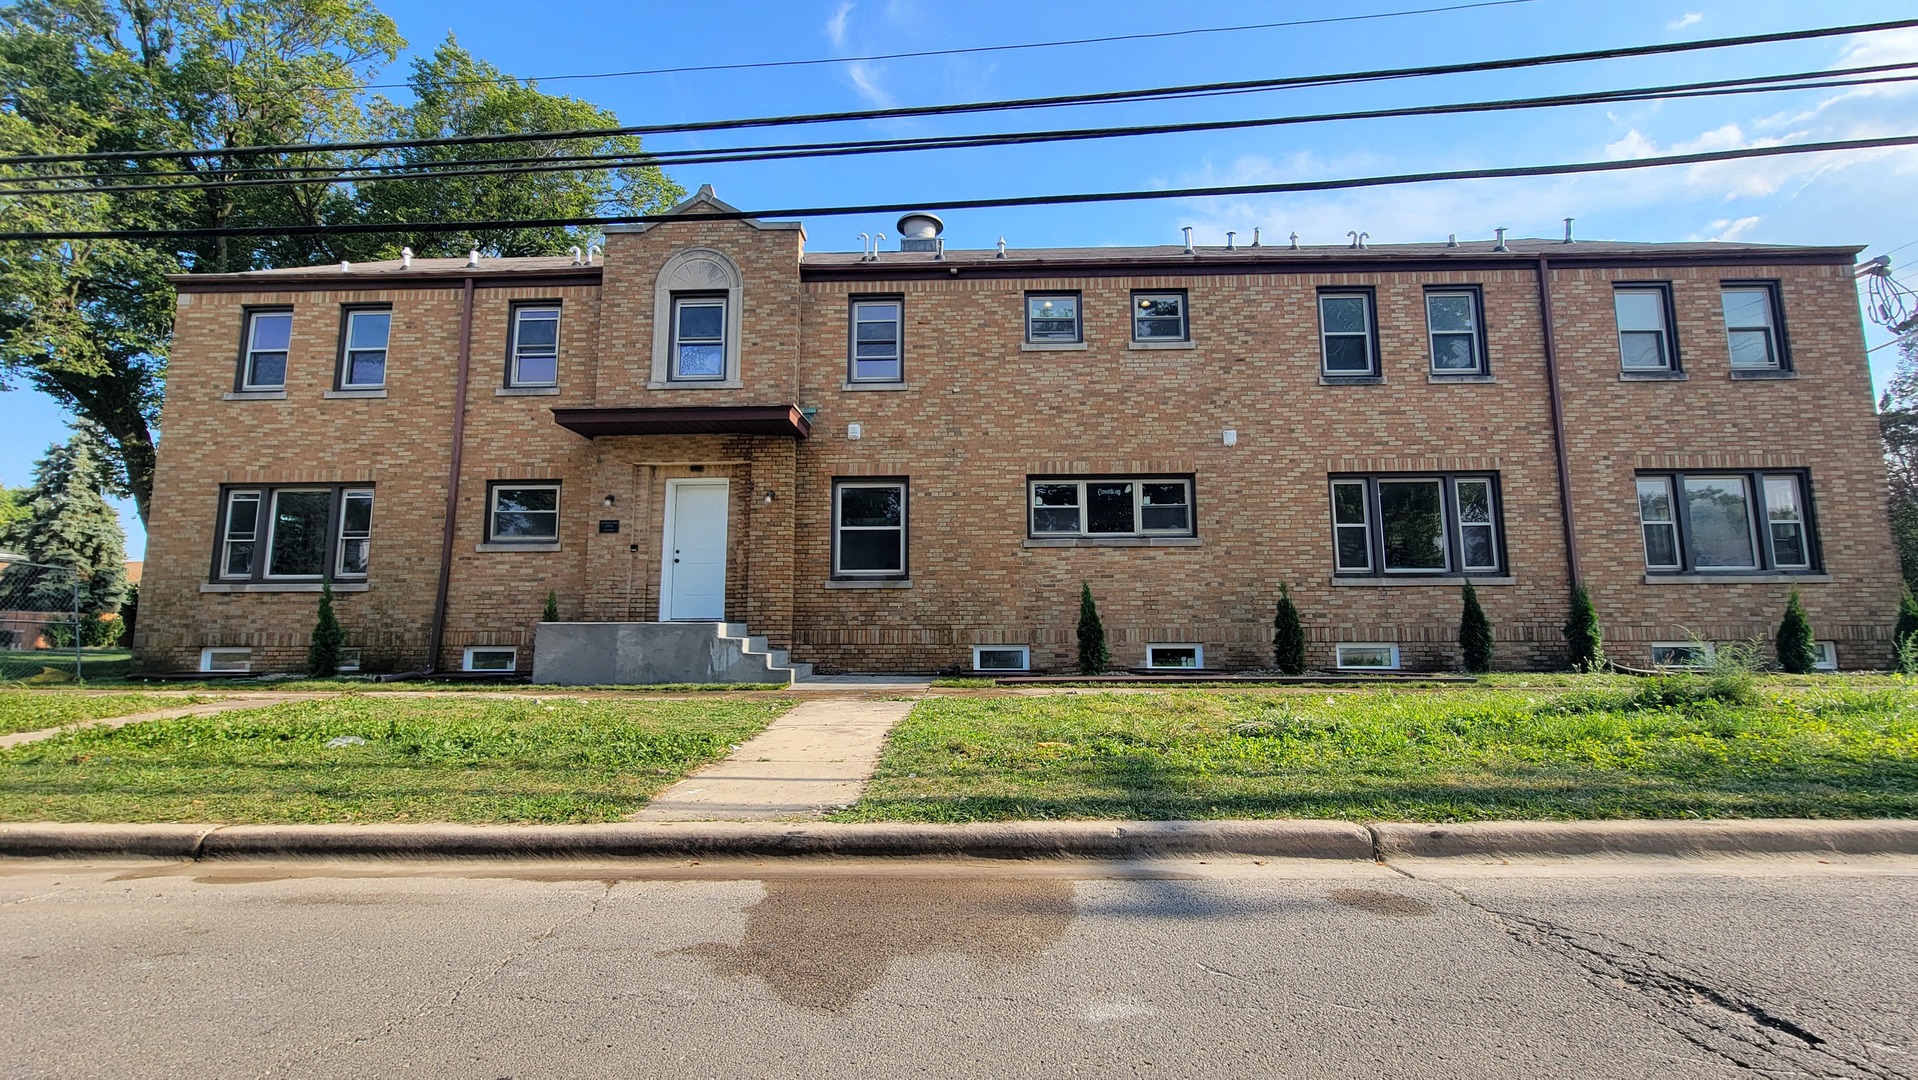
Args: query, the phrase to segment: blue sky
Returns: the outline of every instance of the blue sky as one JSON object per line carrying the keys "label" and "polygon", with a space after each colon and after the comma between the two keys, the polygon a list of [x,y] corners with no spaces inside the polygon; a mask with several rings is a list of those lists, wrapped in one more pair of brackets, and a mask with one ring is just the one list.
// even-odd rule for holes
{"label": "blue sky", "polygon": [[[705,182],[741,208],[956,198],[1278,181],[1634,157],[1800,141],[1918,132],[1918,88],[1833,90],[1145,138],[869,157],[688,167],[673,174],[689,190]],[[1813,5],[1765,0],[1533,0],[1503,6],[1348,23],[1021,51],[747,71],[542,82],[543,88],[605,105],[631,124],[1008,98],[1441,63],[1747,34],[1908,17],[1911,4],[1877,0]],[[1918,290],[1918,149],[1806,156],[1580,177],[1475,181],[1339,193],[943,213],[951,247],[1092,245],[1171,243],[1188,224],[1202,241],[1221,243],[1226,229],[1333,244],[1362,229],[1377,243],[1488,236],[1499,225],[1519,236],[1558,236],[1568,215],[1584,239],[1703,240],[1866,245],[1865,257],[1891,251],[1896,274]],[[1442,6],[1459,0],[1370,0],[1342,4],[1075,2],[864,0],[645,6],[595,0],[554,0],[530,10],[521,0],[391,0],[384,6],[415,50],[428,51],[447,34],[508,72],[524,76],[872,54],[1197,28]],[[1598,90],[1918,59],[1918,30],[1905,32],[1432,80],[1024,113],[813,126],[798,140],[946,134],[1248,117]],[[27,389],[0,395],[0,484],[20,485],[47,444],[65,437],[61,410]],[[890,215],[808,221],[811,250],[850,250],[857,232],[896,231]],[[649,139],[655,150],[761,142],[765,132]],[[134,558],[145,542],[129,507],[125,514]],[[1896,349],[1870,354],[1881,385]],[[404,60],[381,81],[403,78]],[[1888,340],[1868,325],[1868,344]]]}

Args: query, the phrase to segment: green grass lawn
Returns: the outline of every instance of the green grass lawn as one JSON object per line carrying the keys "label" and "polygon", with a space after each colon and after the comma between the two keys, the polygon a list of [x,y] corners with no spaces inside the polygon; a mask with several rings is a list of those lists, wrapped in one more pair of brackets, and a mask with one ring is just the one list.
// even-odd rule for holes
{"label": "green grass lawn", "polygon": [[1459,690],[1097,693],[1009,698],[927,698],[893,733],[869,793],[840,819],[950,821],[1035,818],[1164,819],[1298,817],[1432,821],[1538,818],[1918,816],[1918,687],[1888,678],[1761,679],[1752,703],[1656,704],[1658,682],[1615,677],[1508,677],[1496,687]]}
{"label": "green grass lawn", "polygon": [[[0,650],[0,681],[13,681],[39,676],[48,669],[69,675],[75,670],[74,653],[71,649],[16,651]],[[81,652],[81,673],[89,683],[97,679],[116,680],[124,677],[130,669],[131,652],[120,648],[83,648]]]}
{"label": "green grass lawn", "polygon": [[164,695],[132,693],[85,694],[59,690],[19,690],[0,690],[0,734],[37,730],[76,722],[102,719],[161,709],[192,705],[211,699],[196,695]]}
{"label": "green grass lawn", "polygon": [[[793,703],[787,699],[684,701],[545,699],[399,699],[367,695],[330,698],[204,717],[146,722],[112,730],[84,729],[0,753],[0,820],[256,822],[586,822],[619,820],[689,770],[724,756],[730,745],[752,736]],[[359,736],[365,744],[328,748],[336,736]]]}

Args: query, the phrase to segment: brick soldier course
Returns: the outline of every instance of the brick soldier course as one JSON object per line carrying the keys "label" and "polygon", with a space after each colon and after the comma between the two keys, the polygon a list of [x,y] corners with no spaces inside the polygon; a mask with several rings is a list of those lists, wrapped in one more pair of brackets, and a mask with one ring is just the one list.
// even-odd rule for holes
{"label": "brick soldier course", "polygon": [[[1768,637],[1796,584],[1818,634],[1846,668],[1888,666],[1899,578],[1885,515],[1885,482],[1852,273],[1856,248],[1534,241],[1386,246],[926,250],[808,254],[798,225],[715,218],[731,210],[704,188],[663,224],[609,230],[604,256],[392,262],[182,277],[135,653],[147,669],[194,670],[208,647],[243,649],[256,672],[301,666],[319,582],[219,574],[225,492],[336,485],[375,493],[366,576],[335,581],[336,609],[366,670],[458,670],[468,646],[516,647],[518,669],[531,669],[533,630],[550,589],[566,621],[659,620],[669,480],[728,480],[724,617],[825,672],[968,669],[974,645],[1028,646],[1035,671],[1072,666],[1080,582],[1092,583],[1116,665],[1143,666],[1148,643],[1202,644],[1207,669],[1268,664],[1272,610],[1283,580],[1302,609],[1312,666],[1332,668],[1337,642],[1396,644],[1405,669],[1456,668],[1461,574],[1458,512],[1449,517],[1450,573],[1336,573],[1328,483],[1340,474],[1493,477],[1497,567],[1470,575],[1494,627],[1498,668],[1561,666],[1572,566],[1559,475],[1562,448],[1581,575],[1594,596],[1614,660],[1648,664],[1651,643]],[[1798,478],[1812,551],[1805,569],[1667,573],[1649,568],[1635,477],[1660,472]],[[1034,530],[1032,477],[1189,480],[1189,535],[1063,538]],[[834,575],[834,480],[891,479],[906,483],[905,574]],[[674,296],[726,298],[728,377],[697,385],[664,378]],[[1615,284],[1662,283],[1677,370],[1650,379],[1622,369]],[[1727,281],[1775,290],[1785,362],[1769,372],[1733,371],[1721,295]],[[1323,375],[1319,294],[1343,288],[1369,291],[1377,374],[1356,380]],[[1433,286],[1477,289],[1484,370],[1463,378],[1434,374],[1425,295]],[[487,543],[489,483],[558,481],[558,537],[549,543]],[[899,381],[856,384],[849,376],[850,305],[865,296],[902,303]],[[506,387],[512,307],[531,300],[560,306],[557,388]],[[384,386],[376,393],[337,390],[345,312],[362,304],[391,309]],[[292,309],[283,390],[246,393],[237,380],[249,310]],[[1027,342],[1026,295],[1078,293],[1080,342]],[[1183,292],[1188,333],[1182,341],[1134,341],[1132,313],[1140,292]],[[1747,488],[1751,540],[1769,553],[1763,491]],[[461,455],[449,549],[445,509],[457,422]],[[1373,567],[1390,524],[1372,521]]]}

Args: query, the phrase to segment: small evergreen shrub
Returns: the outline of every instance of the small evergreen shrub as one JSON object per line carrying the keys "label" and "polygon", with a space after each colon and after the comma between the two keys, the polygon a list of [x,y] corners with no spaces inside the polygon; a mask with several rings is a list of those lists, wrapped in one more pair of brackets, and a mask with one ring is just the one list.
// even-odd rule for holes
{"label": "small evergreen shrub", "polygon": [[541,617],[541,622],[559,622],[559,615],[556,594],[556,590],[549,590]]}
{"label": "small evergreen shrub", "polygon": [[1476,674],[1488,672],[1492,666],[1493,638],[1491,625],[1478,600],[1474,586],[1468,581],[1462,587],[1462,613],[1459,634],[1465,672]]}
{"label": "small evergreen shrub", "polygon": [[1274,621],[1274,666],[1286,675],[1304,674],[1306,663],[1304,634],[1297,606],[1290,597],[1288,585],[1282,583]]}
{"label": "small evergreen shrub", "polygon": [[323,581],[319,602],[317,621],[311,636],[307,660],[307,675],[314,678],[326,678],[336,674],[341,661],[345,633],[337,621],[333,610],[330,580]]}
{"label": "small evergreen shrub", "polygon": [[1109,664],[1109,656],[1103,627],[1088,583],[1083,582],[1077,631],[1079,672],[1083,674],[1097,674],[1103,672]]}
{"label": "small evergreen shrub", "polygon": [[1600,670],[1608,664],[1603,651],[1602,632],[1588,591],[1582,583],[1573,588],[1571,614],[1564,628],[1573,669],[1580,672],[1591,672]]}
{"label": "small evergreen shrub", "polygon": [[1798,588],[1794,587],[1789,592],[1786,610],[1776,635],[1776,648],[1779,667],[1787,674],[1807,674],[1813,672],[1817,659],[1817,651],[1811,626],[1803,607]]}

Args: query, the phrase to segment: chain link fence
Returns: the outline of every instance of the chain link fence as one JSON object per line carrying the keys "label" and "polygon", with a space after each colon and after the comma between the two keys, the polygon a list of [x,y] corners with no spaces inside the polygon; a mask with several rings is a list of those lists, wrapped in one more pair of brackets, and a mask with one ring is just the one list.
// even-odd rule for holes
{"label": "chain link fence", "polygon": [[19,561],[0,562],[0,680],[66,680],[84,673],[83,647],[87,628],[76,605],[75,574],[69,568]]}

